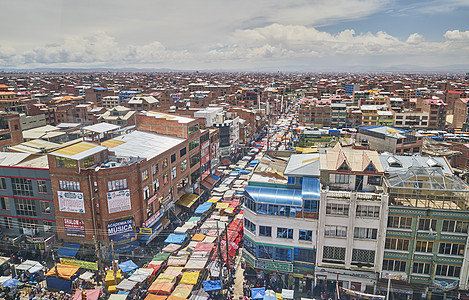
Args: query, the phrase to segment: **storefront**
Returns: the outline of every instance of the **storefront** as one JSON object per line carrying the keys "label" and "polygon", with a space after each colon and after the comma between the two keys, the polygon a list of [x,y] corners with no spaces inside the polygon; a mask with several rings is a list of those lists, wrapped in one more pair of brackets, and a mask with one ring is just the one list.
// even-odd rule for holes
{"label": "storefront", "polygon": [[374,294],[374,290],[377,280],[377,276],[375,273],[371,272],[356,271],[340,269],[320,267],[316,267],[315,274],[316,286],[328,292],[333,294],[336,289],[336,285],[338,282],[338,286],[353,290],[370,294]]}

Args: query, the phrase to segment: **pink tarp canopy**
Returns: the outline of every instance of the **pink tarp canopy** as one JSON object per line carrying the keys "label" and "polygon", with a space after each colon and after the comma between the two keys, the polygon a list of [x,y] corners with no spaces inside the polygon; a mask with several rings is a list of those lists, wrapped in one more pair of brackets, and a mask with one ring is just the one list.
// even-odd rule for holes
{"label": "pink tarp canopy", "polygon": [[214,246],[214,244],[212,243],[207,243],[199,242],[194,249],[194,252],[210,252]]}
{"label": "pink tarp canopy", "polygon": [[[93,289],[91,290],[85,290],[86,298],[86,300],[98,300],[100,295],[102,294],[102,290],[98,289]],[[84,300],[82,296],[82,290],[76,290],[72,300]]]}

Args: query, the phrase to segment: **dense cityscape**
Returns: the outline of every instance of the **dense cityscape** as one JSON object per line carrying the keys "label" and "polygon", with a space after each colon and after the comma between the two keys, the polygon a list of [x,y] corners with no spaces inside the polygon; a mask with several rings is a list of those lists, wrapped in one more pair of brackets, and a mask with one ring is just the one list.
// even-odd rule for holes
{"label": "dense cityscape", "polygon": [[167,300],[246,299],[469,299],[469,163],[469,74],[407,73],[380,73],[94,72],[0,72],[0,226],[1,230],[0,267],[1,297],[8,299],[150,299]]}

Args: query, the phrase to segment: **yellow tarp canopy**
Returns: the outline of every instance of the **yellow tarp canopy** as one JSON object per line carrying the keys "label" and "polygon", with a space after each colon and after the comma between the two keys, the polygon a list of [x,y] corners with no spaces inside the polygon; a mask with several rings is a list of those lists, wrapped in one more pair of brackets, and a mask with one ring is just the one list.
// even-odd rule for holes
{"label": "yellow tarp canopy", "polygon": [[175,203],[188,208],[189,208],[196,202],[199,197],[198,195],[189,193],[186,193]]}
{"label": "yellow tarp canopy", "polygon": [[183,298],[172,295],[171,295],[166,299],[169,300],[185,300],[188,298]]}
{"label": "yellow tarp canopy", "polygon": [[174,290],[172,293],[173,296],[180,297],[185,299],[189,298],[191,292],[194,286],[193,285],[183,284],[179,284]]}
{"label": "yellow tarp canopy", "polygon": [[57,267],[53,267],[47,272],[46,276],[52,276],[56,275],[56,268],[57,270],[58,276],[65,279],[70,280],[73,275],[78,272],[79,268],[79,267],[67,265],[59,264],[57,264]]}
{"label": "yellow tarp canopy", "polygon": [[169,283],[174,282],[174,281],[176,277],[177,276],[169,274],[163,273],[159,275],[155,281],[160,282],[167,282]]}
{"label": "yellow tarp canopy", "polygon": [[167,296],[163,295],[155,295],[150,293],[146,296],[145,300],[166,300],[167,298]]}
{"label": "yellow tarp canopy", "polygon": [[199,272],[184,272],[181,280],[180,283],[189,284],[189,285],[193,285],[197,284],[198,279],[199,275]]}
{"label": "yellow tarp canopy", "polygon": [[205,202],[214,203],[215,203],[219,201],[219,200],[214,198],[210,198],[210,199]]}
{"label": "yellow tarp canopy", "polygon": [[192,238],[193,241],[197,241],[200,242],[204,240],[205,239],[205,235],[203,234],[195,234]]}
{"label": "yellow tarp canopy", "polygon": [[217,209],[225,209],[229,207],[229,203],[217,203],[216,208]]}

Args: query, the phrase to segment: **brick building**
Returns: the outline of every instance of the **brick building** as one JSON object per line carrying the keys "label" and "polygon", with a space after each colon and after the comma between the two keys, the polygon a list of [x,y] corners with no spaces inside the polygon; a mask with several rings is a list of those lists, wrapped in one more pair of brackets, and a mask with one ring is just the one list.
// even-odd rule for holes
{"label": "brick building", "polygon": [[0,151],[5,151],[9,147],[23,142],[23,137],[21,129],[20,119],[20,115],[17,113],[8,113],[0,111]]}

